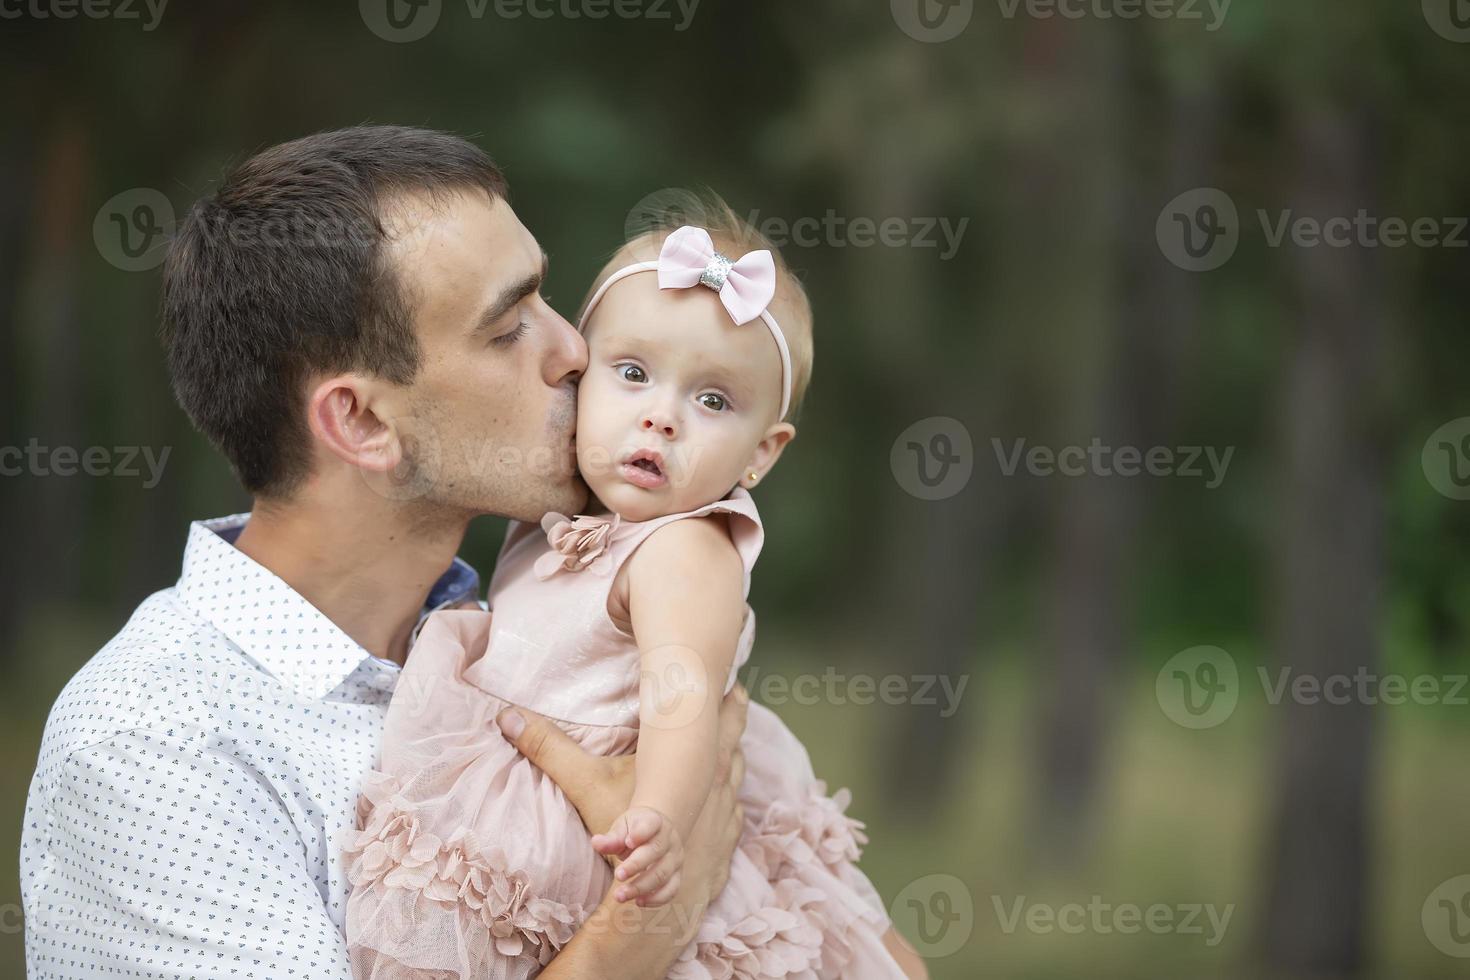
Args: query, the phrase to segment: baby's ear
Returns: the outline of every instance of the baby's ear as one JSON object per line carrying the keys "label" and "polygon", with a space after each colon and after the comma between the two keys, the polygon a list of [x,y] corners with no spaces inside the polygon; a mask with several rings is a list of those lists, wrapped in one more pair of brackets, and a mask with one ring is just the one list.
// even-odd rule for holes
{"label": "baby's ear", "polygon": [[758,484],[775,465],[787,445],[796,435],[796,428],[789,423],[780,422],[771,426],[757,445],[740,478],[739,483],[748,490]]}

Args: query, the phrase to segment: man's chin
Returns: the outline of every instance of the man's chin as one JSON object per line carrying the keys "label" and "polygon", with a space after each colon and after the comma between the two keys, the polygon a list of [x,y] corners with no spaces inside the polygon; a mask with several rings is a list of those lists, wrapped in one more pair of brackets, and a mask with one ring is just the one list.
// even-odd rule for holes
{"label": "man's chin", "polygon": [[504,515],[514,519],[530,523],[538,523],[545,514],[555,512],[570,516],[586,512],[590,496],[589,488],[579,475],[573,474],[568,481],[554,488],[549,488],[546,494],[525,502],[525,513],[513,513]]}

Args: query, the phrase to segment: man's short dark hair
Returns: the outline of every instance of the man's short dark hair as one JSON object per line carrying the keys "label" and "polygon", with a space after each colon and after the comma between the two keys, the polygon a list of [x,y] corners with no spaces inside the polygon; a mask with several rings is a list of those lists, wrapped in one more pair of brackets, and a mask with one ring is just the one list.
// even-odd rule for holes
{"label": "man's short dark hair", "polygon": [[247,491],[264,496],[287,495],[308,474],[309,458],[303,383],[316,372],[363,371],[406,385],[418,371],[420,353],[412,322],[412,303],[385,252],[384,208],[398,195],[483,190],[496,199],[508,195],[504,175],[482,150],[460,137],[436,131],[393,126],[363,126],[312,135],[264,150],[230,173],[214,193],[197,202],[180,223],[169,249],[163,275],[162,334],[176,397],[195,425],[227,456]]}

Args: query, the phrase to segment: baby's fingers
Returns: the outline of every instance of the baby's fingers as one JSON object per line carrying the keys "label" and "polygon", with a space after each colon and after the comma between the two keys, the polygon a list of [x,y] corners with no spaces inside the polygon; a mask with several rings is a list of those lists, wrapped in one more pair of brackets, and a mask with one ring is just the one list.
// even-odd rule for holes
{"label": "baby's fingers", "polygon": [[635,903],[640,907],[654,907],[668,904],[677,895],[681,882],[681,871],[676,867],[670,875],[667,882],[650,895],[640,896]]}
{"label": "baby's fingers", "polygon": [[[636,848],[619,866],[615,872],[615,878],[621,881],[628,881],[646,872],[669,853],[669,838],[665,835],[659,835],[650,842]],[[639,892],[652,890],[648,888],[640,888]]]}
{"label": "baby's fingers", "polygon": [[644,808],[635,808],[627,813],[623,822],[626,828],[626,837],[625,842],[630,848],[649,844],[662,835],[667,826],[665,818],[655,810]]}

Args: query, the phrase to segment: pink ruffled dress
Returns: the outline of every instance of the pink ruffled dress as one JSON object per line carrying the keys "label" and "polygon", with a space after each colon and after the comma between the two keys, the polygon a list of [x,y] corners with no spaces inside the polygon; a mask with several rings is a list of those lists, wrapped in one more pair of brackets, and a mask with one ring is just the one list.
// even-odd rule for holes
{"label": "pink ruffled dress", "polygon": [[[489,588],[492,611],[446,610],[428,618],[400,676],[387,716],[381,769],[368,774],[358,806],[358,831],[345,850],[350,883],[346,930],[355,975],[366,980],[437,977],[482,980],[520,980],[537,975],[599,904],[612,882],[610,866],[594,850],[577,812],[555,785],[503,738],[493,719],[505,706],[523,705],[550,718],[588,751],[609,755],[635,752],[638,737],[639,651],[633,637],[612,622],[605,605],[617,569],[654,530],[674,520],[723,512],[744,565],[746,594],[764,533],[752,498],[738,487],[729,497],[693,511],[636,523],[610,518],[548,516],[541,527],[512,522]],[[845,815],[847,791],[830,796],[815,777],[806,750],[774,713],[752,702],[742,745],[748,766],[740,794],[746,822],[726,884],[668,976],[680,978],[901,978],[903,974],[881,942],[890,924],[880,897],[857,867],[863,825]],[[748,606],[734,668],[749,658],[755,619]]]}

